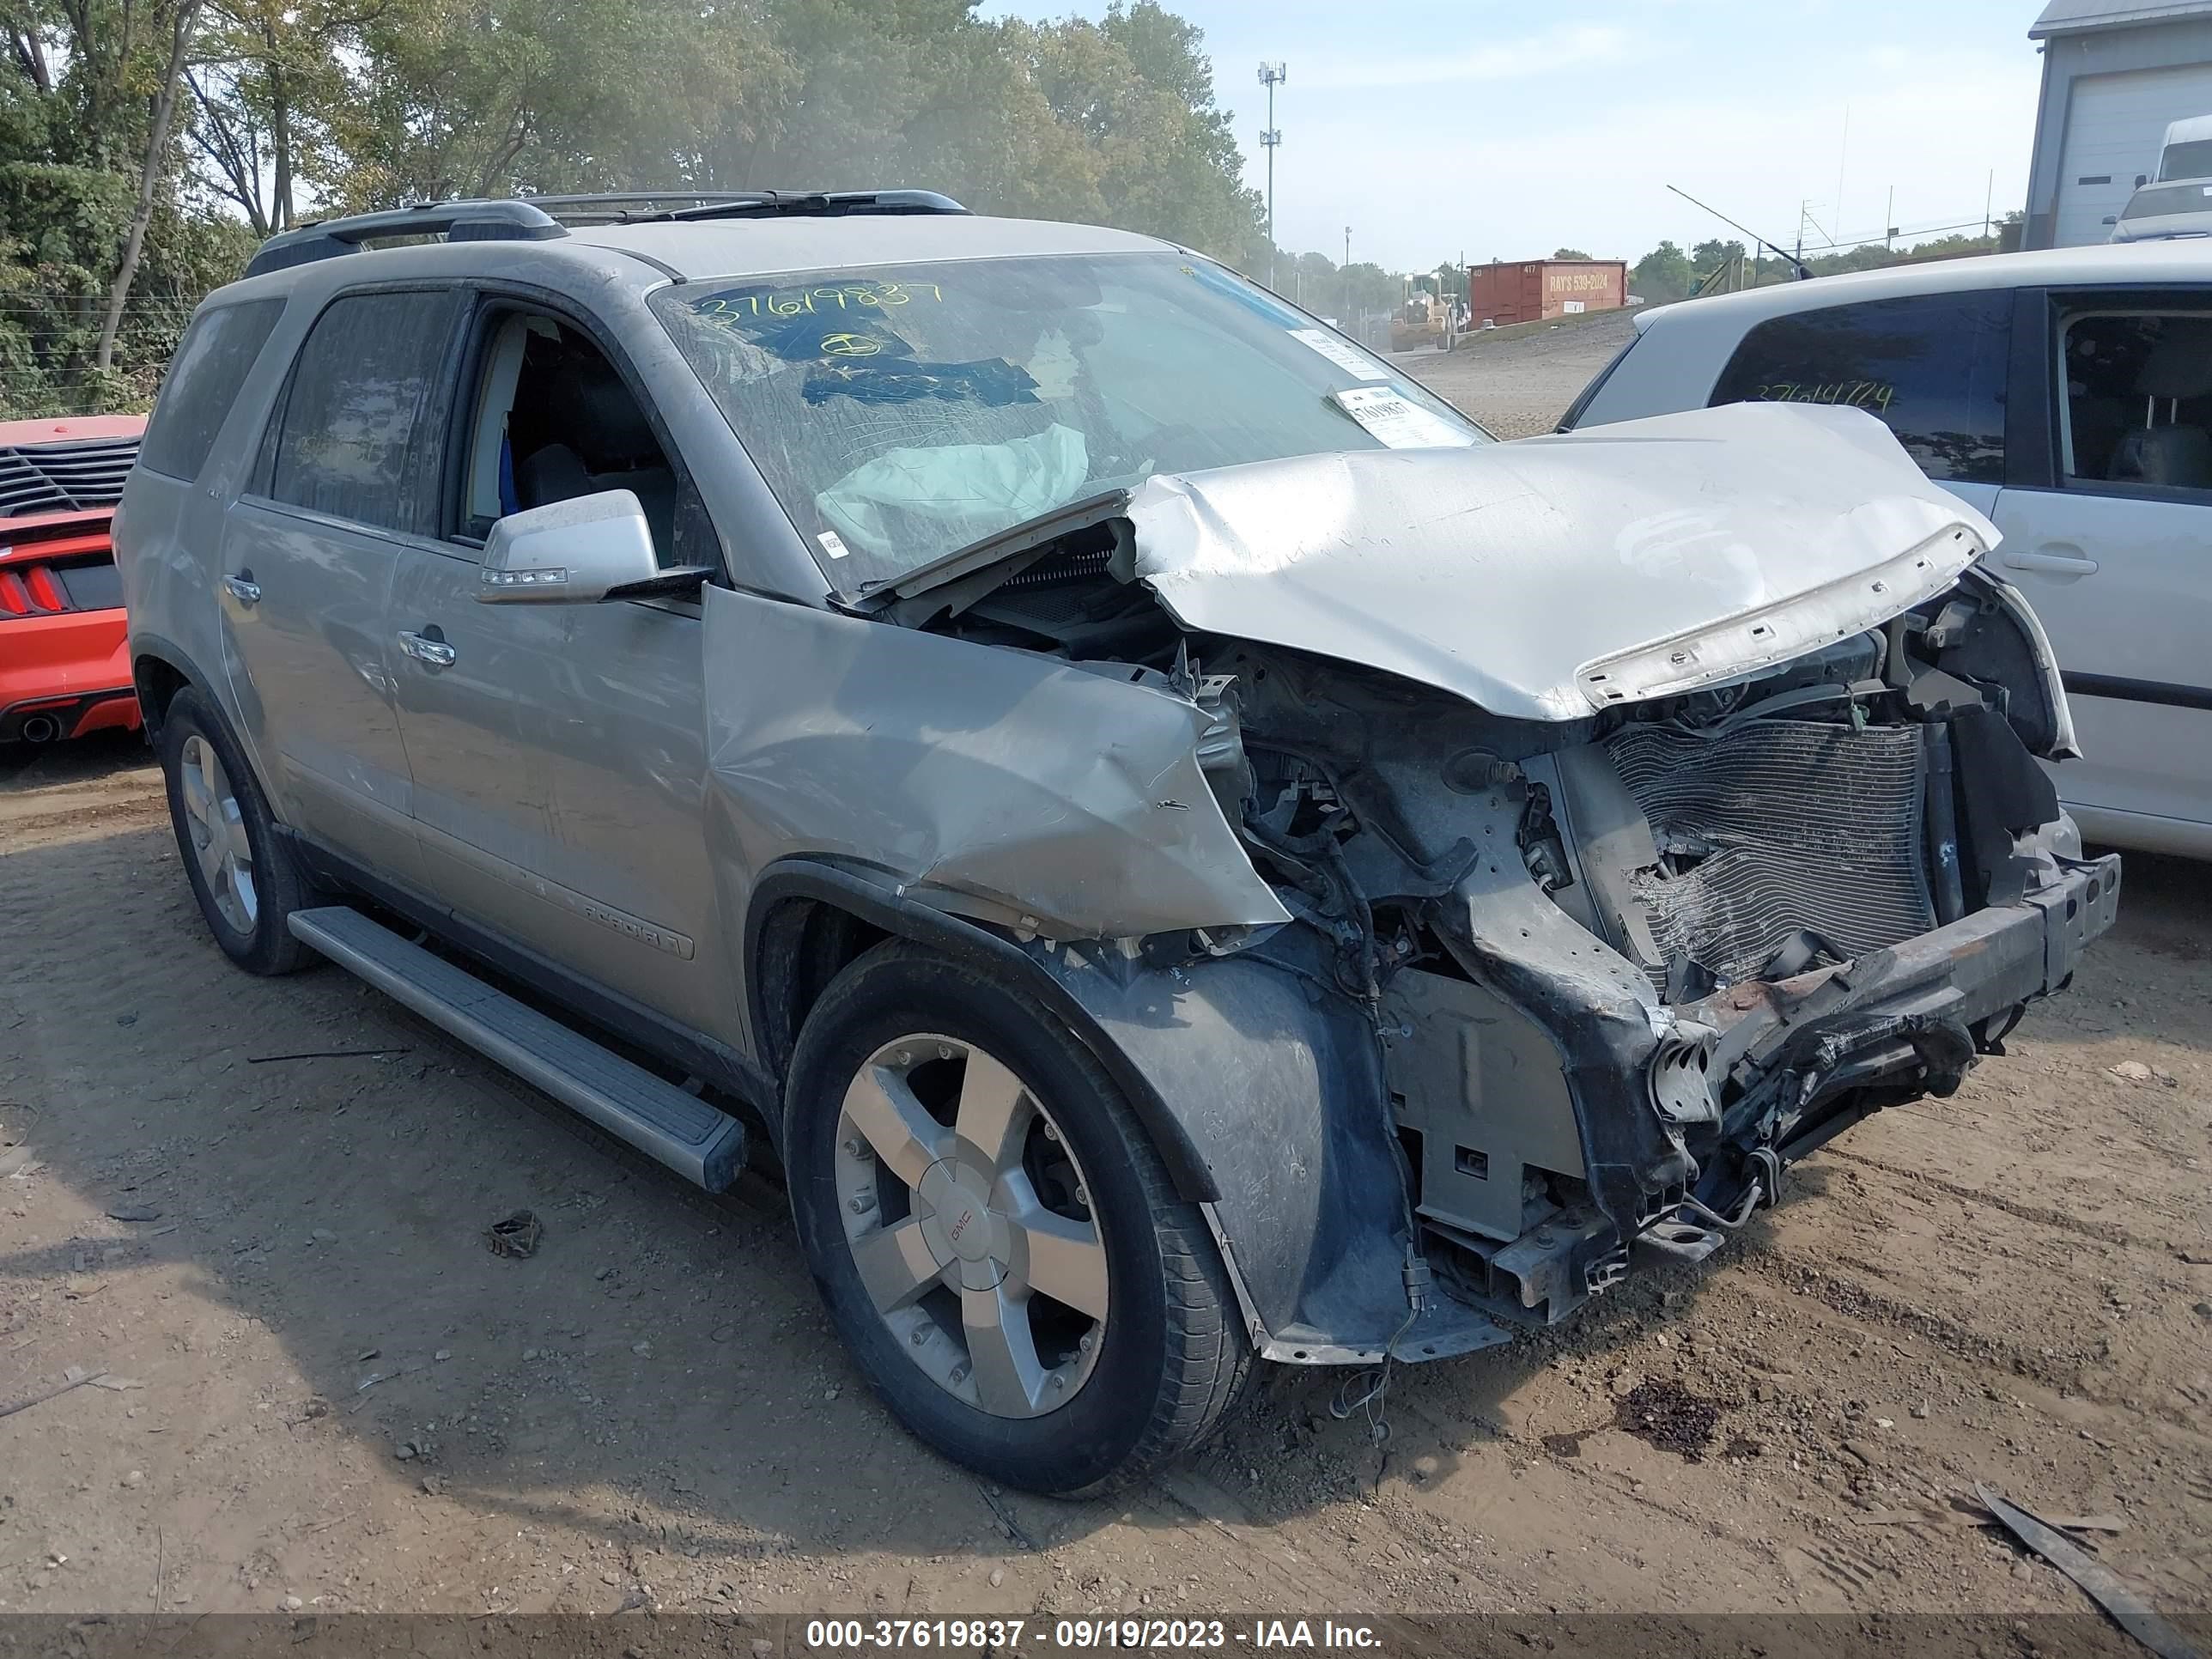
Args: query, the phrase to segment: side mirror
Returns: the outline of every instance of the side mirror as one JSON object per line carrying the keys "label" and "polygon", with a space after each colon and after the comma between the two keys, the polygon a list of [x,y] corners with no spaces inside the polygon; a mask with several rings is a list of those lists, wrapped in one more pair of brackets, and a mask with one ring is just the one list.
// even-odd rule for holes
{"label": "side mirror", "polygon": [[2148,174],[2139,173],[2135,178],[2134,184],[2136,188],[2141,188],[2145,185],[2148,181]]}
{"label": "side mirror", "polygon": [[508,514],[494,522],[485,546],[477,599],[483,603],[595,603],[643,584],[656,584],[666,574],[659,567],[650,529],[635,494],[616,489]]}

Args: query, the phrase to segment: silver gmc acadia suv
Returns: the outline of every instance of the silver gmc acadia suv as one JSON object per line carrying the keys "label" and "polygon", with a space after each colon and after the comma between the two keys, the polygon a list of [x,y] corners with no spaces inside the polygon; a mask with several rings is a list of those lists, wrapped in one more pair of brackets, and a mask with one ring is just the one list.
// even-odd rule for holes
{"label": "silver gmc acadia suv", "polygon": [[2118,860],[2086,857],[2037,759],[2074,752],[2066,696],[2037,618],[1983,558],[1996,532],[1854,409],[1725,406],[1501,445],[1382,360],[1200,254],[1121,231],[977,217],[927,191],[447,201],[280,234],[200,310],[175,357],[116,520],[137,690],[156,735],[185,867],[216,942],[257,975],[328,957],[710,1191],[749,1162],[779,1170],[827,1309],[889,1407],[930,1444],[993,1479],[1047,1493],[1097,1491],[1189,1448],[1233,1409],[1255,1363],[1377,1366],[1461,1354],[1565,1318],[1646,1257],[1696,1260],[1782,1194],[1782,1167],[1881,1106],[1949,1092],[2114,919]]}

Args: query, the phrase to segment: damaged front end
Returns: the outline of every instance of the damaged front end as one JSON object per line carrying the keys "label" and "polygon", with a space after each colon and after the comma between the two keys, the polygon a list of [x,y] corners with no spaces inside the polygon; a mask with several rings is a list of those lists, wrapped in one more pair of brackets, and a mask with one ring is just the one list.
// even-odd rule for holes
{"label": "damaged front end", "polygon": [[[2036,758],[2070,753],[2073,733],[2047,643],[2019,597],[1976,564],[1995,532],[1923,478],[1878,425],[1846,410],[1719,410],[1488,450],[1329,456],[1164,479],[1076,507],[874,593],[859,607],[903,627],[915,654],[982,647],[1007,667],[990,706],[1024,720],[1037,805],[939,811],[977,775],[913,791],[911,817],[835,850],[896,878],[900,892],[997,930],[1114,1053],[1222,1242],[1261,1352],[1292,1362],[1437,1357],[1559,1319],[1620,1278],[1638,1250],[1696,1259],[1779,1194],[1782,1167],[1880,1106],[1953,1091],[2036,998],[2062,988],[2117,908],[2118,860],[2084,858]],[[757,716],[738,711],[715,737],[719,774],[789,781],[818,757],[762,743]],[[1081,759],[1108,739],[1150,742],[1142,778]],[[830,700],[861,730],[903,674]],[[811,785],[792,795],[795,818],[835,795]],[[787,818],[775,839],[805,842],[811,826]],[[1081,864],[1092,841],[1113,852],[1111,868]]]}

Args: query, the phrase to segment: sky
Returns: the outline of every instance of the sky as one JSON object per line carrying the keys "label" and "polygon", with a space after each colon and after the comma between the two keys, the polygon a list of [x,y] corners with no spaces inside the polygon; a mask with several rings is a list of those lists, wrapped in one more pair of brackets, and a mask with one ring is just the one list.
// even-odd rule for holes
{"label": "sky", "polygon": [[[1289,80],[1276,91],[1275,213],[1279,243],[1342,260],[1347,224],[1352,256],[1395,270],[1428,269],[1446,259],[1530,258],[1565,245],[1632,261],[1664,238],[1684,245],[1736,233],[1666,190],[1673,184],[1778,243],[1796,238],[1803,205],[1806,245],[1970,222],[1978,231],[1994,173],[1994,213],[2023,205],[2042,59],[2027,35],[2039,0],[1647,0],[1555,7],[1472,0],[1165,0],[1205,33],[1219,103],[1231,111],[1252,185],[1264,188],[1265,96],[1256,75],[1262,58],[1286,63]],[[1097,16],[1103,2],[1039,6],[1031,0],[996,0],[987,13]]]}

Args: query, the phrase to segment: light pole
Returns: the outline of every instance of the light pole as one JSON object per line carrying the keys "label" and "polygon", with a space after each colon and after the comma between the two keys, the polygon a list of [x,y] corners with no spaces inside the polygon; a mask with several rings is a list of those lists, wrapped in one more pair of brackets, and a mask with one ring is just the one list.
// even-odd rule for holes
{"label": "light pole", "polygon": [[1273,103],[1275,87],[1286,82],[1286,64],[1280,61],[1271,63],[1262,61],[1258,69],[1259,80],[1267,88],[1267,125],[1260,137],[1267,154],[1267,233],[1270,246],[1269,289],[1274,290],[1276,283],[1275,254],[1276,251],[1273,186],[1274,154],[1282,137],[1273,122]]}
{"label": "light pole", "polygon": [[1352,325],[1352,295],[1349,272],[1351,227],[1347,225],[1344,229],[1344,260],[1340,270],[1343,278],[1344,310],[1346,331],[1350,331]]}

